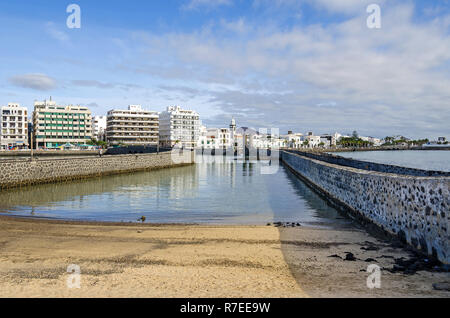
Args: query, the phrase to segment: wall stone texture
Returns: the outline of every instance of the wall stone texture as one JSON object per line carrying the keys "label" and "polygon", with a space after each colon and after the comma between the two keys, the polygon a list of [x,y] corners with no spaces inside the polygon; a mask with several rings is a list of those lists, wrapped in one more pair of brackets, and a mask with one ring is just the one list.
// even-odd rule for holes
{"label": "wall stone texture", "polygon": [[315,159],[290,151],[281,151],[281,159],[292,170],[320,192],[345,209],[373,223],[383,230],[398,237],[403,241],[417,249],[435,257],[445,264],[450,264],[450,254],[449,245],[450,195],[449,191],[450,177],[446,176],[420,176],[381,172],[362,169],[339,165],[320,160],[320,155],[316,154]]}
{"label": "wall stone texture", "polygon": [[338,165],[373,171],[405,175],[414,176],[450,176],[450,172],[435,171],[427,170],[423,170],[412,168],[398,166],[371,162],[358,160],[350,158],[347,158],[333,154],[296,151],[289,150],[289,152],[296,153],[302,156]]}
{"label": "wall stone texture", "polygon": [[178,154],[174,155],[170,152],[154,154],[114,155],[115,156],[65,158],[59,159],[42,159],[31,161],[29,159],[0,161],[0,189],[15,187],[19,186],[60,181],[67,181],[105,175],[131,172],[164,168],[182,165],[193,164],[193,152],[187,151],[180,155]]}

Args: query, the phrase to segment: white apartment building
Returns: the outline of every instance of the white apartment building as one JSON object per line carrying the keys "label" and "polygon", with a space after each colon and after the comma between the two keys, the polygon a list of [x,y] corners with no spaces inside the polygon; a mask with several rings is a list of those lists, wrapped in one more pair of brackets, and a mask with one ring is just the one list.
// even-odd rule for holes
{"label": "white apartment building", "polygon": [[127,110],[111,110],[107,113],[106,128],[106,134],[107,142],[111,145],[151,145],[155,146],[158,144],[159,126],[159,119],[157,111],[149,111],[142,109],[141,105],[130,105]]}
{"label": "white apartment building", "polygon": [[233,147],[233,139],[231,139],[231,131],[227,128],[209,128],[205,129],[203,125],[200,129],[199,139],[196,145],[200,148],[207,149],[227,149]]}
{"label": "white apartment building", "polygon": [[160,128],[159,134],[160,138],[160,146],[173,148],[175,146],[188,149],[192,149],[197,146],[200,135],[200,127],[201,123],[198,113],[192,110],[185,110],[178,106],[172,106],[167,108],[167,110],[159,114]]}
{"label": "white apartment building", "polygon": [[8,106],[4,106],[0,108],[0,150],[25,149],[29,148],[28,147],[28,118],[27,120],[28,113],[26,108],[14,103],[9,103]]}
{"label": "white apartment building", "polygon": [[50,101],[36,102],[34,104],[33,121],[34,131],[33,131],[36,148],[56,149],[61,147],[68,143],[73,144],[84,144],[92,138],[92,123],[91,112],[87,107],[70,105],[66,106],[58,106],[55,102],[50,99]]}
{"label": "white apartment building", "polygon": [[92,128],[93,126],[93,138],[94,138],[99,141],[106,141],[106,136],[107,120],[107,116],[95,116],[92,121],[93,123]]}

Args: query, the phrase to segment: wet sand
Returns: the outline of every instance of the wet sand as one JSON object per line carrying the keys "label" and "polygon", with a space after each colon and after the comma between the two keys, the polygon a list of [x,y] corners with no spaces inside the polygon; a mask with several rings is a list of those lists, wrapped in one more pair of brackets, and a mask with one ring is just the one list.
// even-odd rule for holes
{"label": "wet sand", "polygon": [[[353,251],[357,258],[378,257],[383,254],[408,256],[406,251],[389,247],[382,251],[361,251],[361,241],[375,240],[362,231],[344,229],[324,230],[301,227],[297,228],[279,228],[272,226],[225,226],[114,224],[71,222],[13,218],[0,216],[0,297],[344,297],[397,296],[450,297],[449,292],[432,290],[432,283],[448,280],[448,273],[433,273],[423,272],[407,277],[401,274],[382,273],[382,289],[368,290],[365,282],[368,274],[359,270],[366,268],[368,263],[359,260],[352,262],[329,256]],[[79,265],[81,270],[81,288],[67,288],[68,275],[67,267],[71,264]],[[379,259],[381,266],[388,266],[392,259]]]}

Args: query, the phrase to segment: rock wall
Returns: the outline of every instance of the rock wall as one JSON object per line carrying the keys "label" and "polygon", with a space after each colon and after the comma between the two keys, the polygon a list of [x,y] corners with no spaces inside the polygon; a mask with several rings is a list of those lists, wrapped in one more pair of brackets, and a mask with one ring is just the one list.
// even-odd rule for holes
{"label": "rock wall", "polygon": [[193,159],[194,152],[187,151],[182,154],[173,155],[169,152],[154,154],[116,155],[112,156],[94,157],[86,157],[54,159],[42,159],[31,161],[29,159],[0,161],[0,189],[42,183],[80,179],[88,177],[155,169],[191,164],[195,163]]}
{"label": "rock wall", "polygon": [[333,202],[355,215],[369,221],[389,233],[397,236],[402,240],[415,248],[435,257],[445,264],[450,264],[449,235],[450,205],[450,195],[449,191],[450,177],[446,176],[423,177],[404,175],[367,170],[333,164],[328,162],[306,157],[296,153],[285,151],[281,151],[281,160],[293,171]]}
{"label": "rock wall", "polygon": [[297,151],[289,150],[289,152],[295,153],[306,157],[338,165],[351,167],[359,169],[381,172],[390,173],[413,176],[450,176],[450,172],[435,171],[423,170],[412,168],[398,166],[371,162],[342,157],[337,155],[324,153],[317,153]]}

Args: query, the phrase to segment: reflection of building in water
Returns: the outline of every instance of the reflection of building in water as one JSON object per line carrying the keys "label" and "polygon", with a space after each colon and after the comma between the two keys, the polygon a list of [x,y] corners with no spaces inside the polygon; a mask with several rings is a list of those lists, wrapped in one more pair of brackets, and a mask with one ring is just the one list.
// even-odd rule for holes
{"label": "reflection of building in water", "polygon": [[224,156],[197,155],[196,162],[197,178],[201,184],[200,185],[205,185],[212,180],[217,180],[215,177],[223,178],[224,180],[229,179],[231,188],[235,188],[236,174],[236,166],[237,162],[232,158]]}
{"label": "reflection of building in water", "polygon": [[190,166],[183,169],[183,173],[172,173],[167,177],[160,183],[161,189],[159,187],[157,191],[167,191],[169,199],[177,199],[181,197],[186,198],[196,198],[198,191],[198,173],[194,166]]}
{"label": "reflection of building in water", "polygon": [[[195,166],[183,167],[128,174],[124,174],[64,183],[45,184],[0,192],[0,212],[16,207],[27,210],[42,206],[55,207],[62,204],[74,210],[87,208],[108,211],[106,206],[97,206],[100,199],[109,204],[120,202],[124,205],[142,204],[146,200],[153,198],[158,201],[160,196],[168,196],[175,199],[181,196],[187,196],[195,197],[198,187]],[[145,209],[145,205],[140,208]]]}

